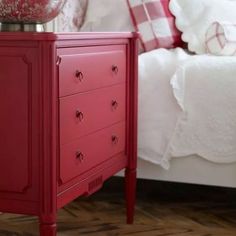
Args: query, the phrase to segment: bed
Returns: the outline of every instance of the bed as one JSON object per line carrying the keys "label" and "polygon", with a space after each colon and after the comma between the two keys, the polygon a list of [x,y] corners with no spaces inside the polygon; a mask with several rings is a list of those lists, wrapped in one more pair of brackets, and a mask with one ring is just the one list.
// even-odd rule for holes
{"label": "bed", "polygon": [[[232,57],[198,56],[194,55],[190,55],[183,49],[178,48],[173,50],[159,49],[143,54],[139,56],[139,151],[138,174],[139,178],[212,185],[235,187],[236,175],[235,128],[235,114],[233,109],[236,104],[234,75],[236,74],[236,58]],[[180,103],[181,97],[175,96],[175,89],[183,84],[183,78],[188,80],[189,84],[184,86],[181,92],[185,89],[185,98],[184,105],[188,107],[183,111]],[[197,119],[190,119],[192,114]],[[173,83],[179,79],[178,84]],[[225,78],[222,82],[223,75]],[[156,78],[158,73],[158,81]]]}
{"label": "bed", "polygon": [[[176,24],[181,33],[184,40],[188,45],[188,50],[178,47],[170,49],[162,48],[150,48],[154,46],[149,44],[139,50],[143,52],[139,57],[139,107],[138,178],[149,179],[230,187],[236,187],[236,92],[236,81],[234,77],[236,73],[236,57],[231,56],[236,52],[236,33],[231,33],[229,37],[222,31],[220,35],[224,36],[224,43],[227,47],[217,47],[219,26],[212,25],[217,21],[223,24],[227,21],[233,22],[236,6],[236,1],[230,0],[211,0],[207,1],[199,0],[171,0],[169,5],[176,20]],[[126,0],[116,0],[116,5],[113,1],[103,0],[94,0],[87,3],[85,21],[79,26],[78,31],[126,31],[143,30],[142,26],[131,23],[135,15],[132,9],[138,2],[143,4],[145,1],[138,0],[128,1],[130,9],[127,7]],[[208,42],[212,44],[207,46],[207,51],[199,42],[206,42],[206,26],[212,26]],[[58,23],[53,26],[55,31],[66,30],[66,26],[62,29]],[[185,11],[184,20],[177,17]],[[228,12],[225,15],[218,12]],[[209,55],[211,52],[217,55]],[[216,34],[211,35],[217,30]]]}

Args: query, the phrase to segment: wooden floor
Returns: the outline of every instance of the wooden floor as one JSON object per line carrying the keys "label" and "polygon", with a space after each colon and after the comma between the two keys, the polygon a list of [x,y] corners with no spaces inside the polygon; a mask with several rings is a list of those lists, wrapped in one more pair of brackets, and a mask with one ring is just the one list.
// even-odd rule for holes
{"label": "wooden floor", "polygon": [[[81,235],[92,236],[116,236],[121,235],[154,236],[236,236],[236,189],[230,189],[166,183],[147,181],[139,181],[138,186],[138,196],[136,210],[135,225],[125,225],[125,211],[122,191],[123,187],[123,181],[119,178],[114,178],[106,184],[102,191],[89,198],[81,198],[68,205],[63,209],[59,211],[58,218],[58,236],[77,236]],[[8,214],[0,214],[0,236],[33,236],[38,235],[38,230],[37,219],[34,217],[23,216]]]}

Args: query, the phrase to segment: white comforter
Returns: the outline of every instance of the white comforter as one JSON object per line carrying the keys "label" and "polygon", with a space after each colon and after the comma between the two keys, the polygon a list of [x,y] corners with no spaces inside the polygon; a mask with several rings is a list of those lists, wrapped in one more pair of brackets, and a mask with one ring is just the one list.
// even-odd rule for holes
{"label": "white comforter", "polygon": [[213,162],[222,163],[232,162],[236,161],[236,58],[230,57],[196,56],[190,55],[181,49],[167,50],[163,49],[159,49],[154,51],[140,55],[139,58],[139,140],[138,151],[139,157],[168,168],[171,157],[178,157],[196,154]]}

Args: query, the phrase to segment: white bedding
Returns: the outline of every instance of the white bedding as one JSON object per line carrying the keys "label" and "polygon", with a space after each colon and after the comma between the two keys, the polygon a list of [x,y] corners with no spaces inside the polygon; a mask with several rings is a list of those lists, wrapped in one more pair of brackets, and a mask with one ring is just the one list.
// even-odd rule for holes
{"label": "white bedding", "polygon": [[197,56],[189,55],[182,49],[178,49],[171,50],[159,49],[139,56],[139,136],[138,155],[143,159],[162,166],[167,169],[169,168],[169,161],[171,157],[186,156],[196,154],[210,161],[220,163],[227,163],[236,161],[236,58],[232,57],[217,57],[201,55]]}

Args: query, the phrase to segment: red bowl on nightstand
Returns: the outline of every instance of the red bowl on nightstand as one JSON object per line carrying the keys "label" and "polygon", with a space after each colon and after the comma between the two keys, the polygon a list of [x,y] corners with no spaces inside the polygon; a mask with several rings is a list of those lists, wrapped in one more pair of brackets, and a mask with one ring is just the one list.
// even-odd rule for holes
{"label": "red bowl on nightstand", "polygon": [[0,13],[1,31],[24,31],[28,25],[28,29],[33,28],[38,24],[42,24],[47,22],[51,20],[57,16],[65,4],[66,0],[0,0]]}

